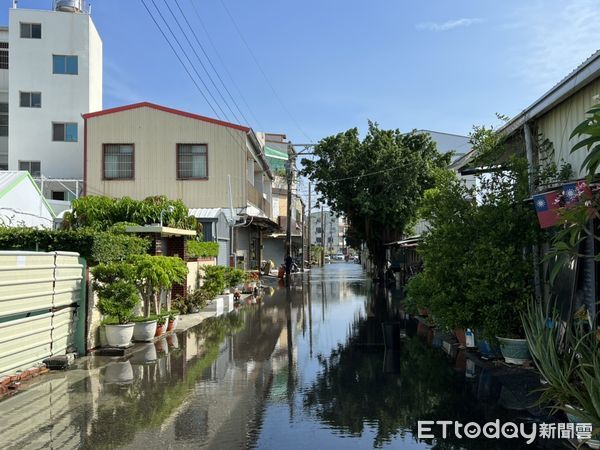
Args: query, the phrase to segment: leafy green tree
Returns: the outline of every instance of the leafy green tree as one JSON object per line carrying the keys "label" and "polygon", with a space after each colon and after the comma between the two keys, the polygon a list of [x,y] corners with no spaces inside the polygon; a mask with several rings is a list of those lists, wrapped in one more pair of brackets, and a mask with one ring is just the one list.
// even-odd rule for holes
{"label": "leafy green tree", "polygon": [[[409,295],[417,305],[428,308],[439,325],[449,329],[470,327],[484,333],[485,337],[493,339],[497,336],[518,338],[522,333],[520,315],[533,295],[533,262],[531,247],[538,239],[539,229],[533,208],[524,200],[529,197],[527,163],[524,158],[506,158],[501,165],[481,162],[487,169],[485,174],[479,177],[477,189],[469,189],[449,171],[439,172],[436,187],[426,192],[421,214],[431,224],[418,250],[424,262],[424,270],[408,284]],[[475,149],[481,148],[480,158],[495,156],[504,152],[501,139],[491,130],[478,128],[473,138]]]}
{"label": "leafy green tree", "polygon": [[414,221],[418,206],[425,190],[433,186],[435,168],[448,166],[451,154],[441,155],[429,135],[415,132],[405,134],[397,130],[381,130],[377,124],[370,122],[366,137],[361,140],[357,128],[322,139],[314,149],[316,160],[303,160],[303,174],[315,182],[315,189],[323,195],[333,211],[347,217],[351,227],[354,245],[365,243],[370,253],[379,276],[383,275],[385,264],[385,243],[402,235],[409,224]]}
{"label": "leafy green tree", "polygon": [[126,261],[131,265],[132,274],[131,278],[134,280],[140,294],[144,301],[144,314],[147,318],[151,312],[152,305],[156,314],[160,314],[161,308],[161,303],[160,298],[161,292],[165,291],[167,299],[167,310],[171,309],[170,301],[171,297],[170,292],[173,285],[177,283],[182,283],[185,281],[188,271],[186,263],[179,258],[175,257],[144,255],[134,255]]}

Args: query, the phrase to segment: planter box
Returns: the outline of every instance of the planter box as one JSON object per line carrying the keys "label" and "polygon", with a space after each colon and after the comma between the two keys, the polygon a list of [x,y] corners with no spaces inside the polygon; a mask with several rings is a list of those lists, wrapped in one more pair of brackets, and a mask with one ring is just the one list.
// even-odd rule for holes
{"label": "planter box", "polygon": [[231,312],[234,308],[234,294],[232,293],[226,293],[228,294],[223,294],[217,297],[222,299],[223,301],[223,313],[227,313]]}
{"label": "planter box", "polygon": [[498,337],[497,338],[500,344],[500,349],[506,362],[512,364],[521,365],[531,360],[531,355],[529,351],[528,344],[526,339],[514,339]]}

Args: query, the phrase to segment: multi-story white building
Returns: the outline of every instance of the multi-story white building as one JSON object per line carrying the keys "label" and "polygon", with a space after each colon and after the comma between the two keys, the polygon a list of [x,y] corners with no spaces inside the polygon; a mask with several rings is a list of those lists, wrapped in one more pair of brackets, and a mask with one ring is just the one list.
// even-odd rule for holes
{"label": "multi-story white building", "polygon": [[311,241],[311,245],[324,246],[327,253],[334,254],[344,254],[347,252],[346,239],[347,224],[346,220],[343,216],[339,216],[328,210],[322,212],[312,212],[310,215]]}
{"label": "multi-story white building", "polygon": [[[15,2],[9,12],[9,30],[0,30],[0,109],[0,167],[16,170],[28,170],[34,178],[44,178],[44,193],[47,197],[59,200],[67,200],[78,194],[77,189],[82,190],[81,182],[57,182],[52,179],[84,180],[84,122],[81,114],[102,109],[102,42],[83,0],[54,0],[52,10],[36,10],[17,8]],[[3,57],[4,45],[3,38],[7,33],[8,57],[6,64]],[[5,131],[3,115],[8,108],[8,127]],[[8,135],[7,147],[2,140],[4,130]],[[7,97],[8,105],[2,103]]]}

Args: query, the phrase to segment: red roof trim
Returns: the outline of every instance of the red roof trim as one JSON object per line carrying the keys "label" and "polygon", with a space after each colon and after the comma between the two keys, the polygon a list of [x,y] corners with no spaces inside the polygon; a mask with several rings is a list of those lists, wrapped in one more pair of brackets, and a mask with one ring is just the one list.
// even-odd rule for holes
{"label": "red roof trim", "polygon": [[250,128],[244,126],[223,121],[175,109],[147,102],[142,102],[140,103],[133,104],[102,110],[100,111],[83,114],[83,118],[87,120],[91,118],[112,114],[139,108],[146,107],[198,120],[210,123],[235,129],[246,133],[250,131]]}

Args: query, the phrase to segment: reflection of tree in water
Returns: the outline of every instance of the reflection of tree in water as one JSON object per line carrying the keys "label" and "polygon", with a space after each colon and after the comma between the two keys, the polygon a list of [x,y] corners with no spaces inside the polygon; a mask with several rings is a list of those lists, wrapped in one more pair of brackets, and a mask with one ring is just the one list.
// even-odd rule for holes
{"label": "reflection of tree in water", "polygon": [[[365,347],[353,345],[340,346],[326,359],[320,358],[322,370],[304,396],[304,407],[323,422],[335,429],[341,430],[353,436],[361,436],[366,426],[371,427],[377,432],[373,445],[379,448],[396,437],[417,436],[417,420],[458,420],[465,424],[472,421],[481,423],[499,418],[504,414],[497,409],[479,405],[476,399],[466,394],[469,386],[464,383],[464,374],[457,374],[442,353],[426,346],[417,336],[404,340],[400,352],[395,356],[400,359],[397,373],[386,373],[384,369],[384,351],[365,351]],[[437,441],[433,449],[471,449],[519,448],[519,443],[482,440],[459,440],[451,436],[444,441]],[[358,326],[354,329],[359,333],[366,328]]]}

